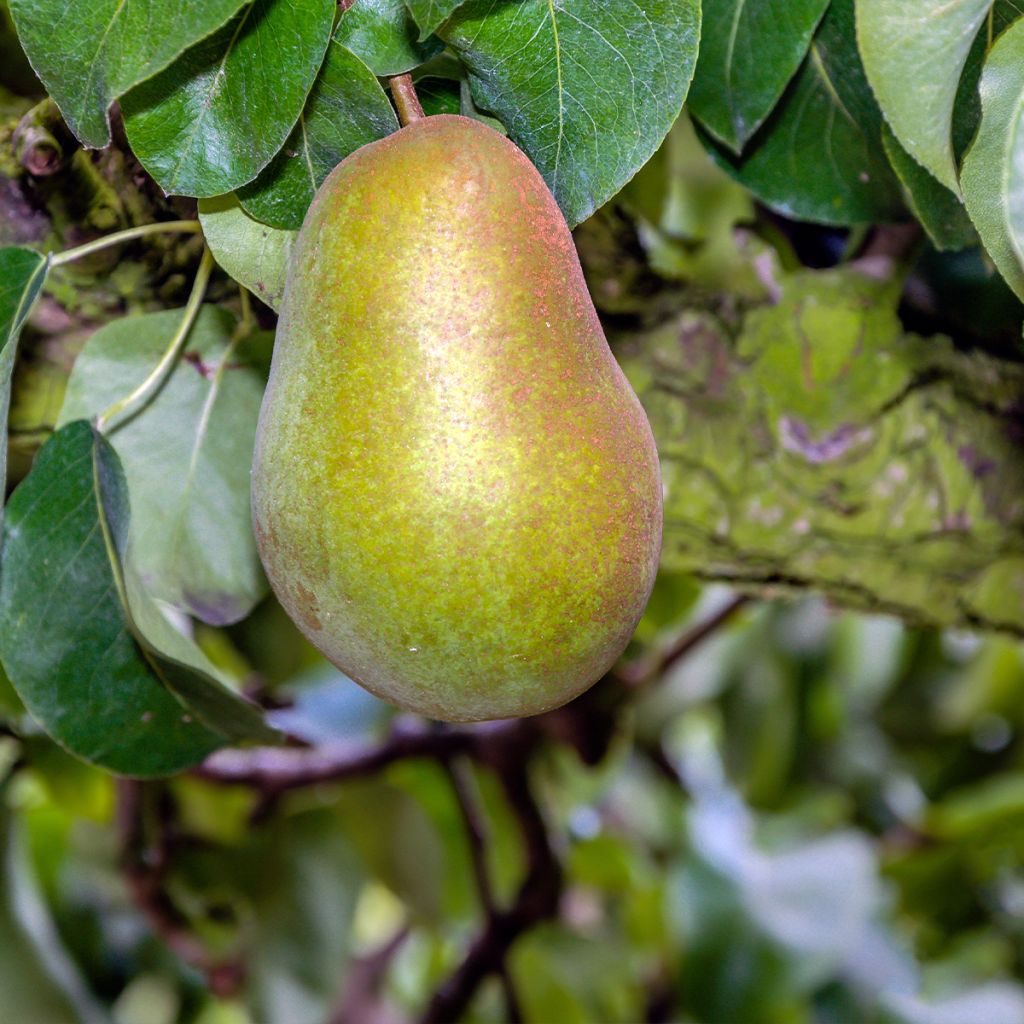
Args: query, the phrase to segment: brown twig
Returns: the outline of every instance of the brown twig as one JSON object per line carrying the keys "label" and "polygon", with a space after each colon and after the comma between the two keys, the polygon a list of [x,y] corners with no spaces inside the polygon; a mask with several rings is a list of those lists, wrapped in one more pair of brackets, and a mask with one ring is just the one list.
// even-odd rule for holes
{"label": "brown twig", "polygon": [[[538,923],[557,914],[562,888],[562,868],[551,845],[546,825],[530,786],[525,758],[507,762],[499,774],[506,796],[522,831],[527,857],[527,873],[509,910],[497,910],[487,918],[484,929],[470,947],[461,964],[448,980],[436,991],[421,1020],[421,1024],[450,1024],[461,1017],[484,979],[492,974],[503,974],[508,953],[517,938]],[[518,1005],[514,1004],[512,1012],[519,1013]]]}
{"label": "brown twig", "polygon": [[212,755],[195,772],[202,777],[216,783],[245,785],[276,793],[317,784],[364,776],[374,773],[397,761],[421,757],[446,758],[472,749],[487,731],[499,734],[507,723],[496,723],[490,731],[483,727],[451,728],[435,731],[424,724],[400,719],[392,733],[381,744],[338,742],[314,748],[277,748],[225,749]]}
{"label": "brown twig", "polygon": [[741,594],[735,597],[718,611],[686,633],[664,650],[655,652],[650,657],[638,659],[617,669],[616,675],[628,688],[637,689],[645,687],[664,675],[668,670],[723,626],[750,601],[750,596]]}
{"label": "brown twig", "polygon": [[395,104],[400,122],[403,127],[426,117],[419,100],[411,75],[407,73],[389,78],[389,85]]}
{"label": "brown twig", "polygon": [[381,991],[392,961],[410,934],[409,926],[404,926],[380,948],[355,960],[351,966],[343,998],[329,1024],[365,1024],[369,1021],[390,1019],[383,1012]]}
{"label": "brown twig", "polygon": [[[121,842],[122,871],[127,881],[134,901],[162,942],[185,962],[205,975],[210,989],[217,996],[227,997],[236,993],[245,973],[240,963],[215,959],[191,932],[167,896],[165,887],[166,875],[171,859],[170,842],[164,819],[168,816],[166,806],[157,807],[158,829],[154,841],[150,842],[145,834],[147,784],[134,780],[122,779],[117,782],[117,821]],[[149,789],[159,797],[166,797],[166,790]]]}
{"label": "brown twig", "polygon": [[[449,760],[446,766],[466,829],[468,844],[482,910],[486,922],[500,914],[496,901],[486,861],[487,839],[483,812],[476,797],[474,780],[468,764],[463,760]],[[497,967],[502,985],[509,1024],[518,1024],[523,1018],[519,1000],[513,980],[507,968],[506,958],[503,954]]]}
{"label": "brown twig", "polygon": [[482,909],[485,916],[493,914],[497,908],[486,862],[486,837],[482,811],[473,790],[474,782],[470,769],[463,760],[451,759],[445,765],[466,830],[469,850]]}

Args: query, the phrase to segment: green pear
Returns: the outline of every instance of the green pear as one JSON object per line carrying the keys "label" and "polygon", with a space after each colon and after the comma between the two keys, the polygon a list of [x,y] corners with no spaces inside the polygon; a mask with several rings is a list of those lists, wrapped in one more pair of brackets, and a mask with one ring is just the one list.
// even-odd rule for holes
{"label": "green pear", "polygon": [[653,585],[661,543],[662,488],[655,444],[644,412],[609,349],[587,290],[569,229],[550,191],[528,158],[502,135],[473,119],[429,116],[353,153],[329,175],[314,198],[291,256],[270,376],[259,423],[253,474],[253,518],[259,549],[273,589],[301,630],[329,660],[373,693],[406,709],[451,722],[532,715],[562,705],[596,681],[622,653],[639,620]]}

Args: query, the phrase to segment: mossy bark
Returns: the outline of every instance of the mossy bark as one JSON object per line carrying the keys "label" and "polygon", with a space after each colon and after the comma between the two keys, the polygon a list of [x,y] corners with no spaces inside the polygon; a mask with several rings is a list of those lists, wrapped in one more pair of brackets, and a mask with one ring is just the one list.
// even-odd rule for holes
{"label": "mossy bark", "polygon": [[905,335],[895,311],[898,288],[852,269],[799,273],[786,278],[778,301],[748,314],[737,333],[715,314],[685,310],[656,328],[619,337],[617,351],[645,405],[658,442],[667,494],[663,563],[707,580],[725,581],[762,594],[818,589],[848,607],[896,614],[920,624],[998,629],[1024,636],[1024,365],[957,350],[947,338]]}

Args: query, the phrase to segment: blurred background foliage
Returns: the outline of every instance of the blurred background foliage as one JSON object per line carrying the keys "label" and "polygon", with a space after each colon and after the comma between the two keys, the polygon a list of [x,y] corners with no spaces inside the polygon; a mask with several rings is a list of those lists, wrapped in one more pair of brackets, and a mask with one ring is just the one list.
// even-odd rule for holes
{"label": "blurred background foliage", "polygon": [[[907,629],[893,619],[836,612],[813,599],[752,605],[638,699],[620,724],[612,749],[599,766],[586,768],[567,748],[544,747],[530,768],[566,878],[559,918],[526,934],[513,947],[509,966],[527,1021],[647,1020],[1016,1024],[1024,1011],[1024,859],[1024,652],[1016,640]],[[4,783],[0,975],[4,1021],[110,1020],[125,1024],[416,1019],[427,995],[455,968],[481,920],[465,831],[447,774],[435,761],[409,760],[375,775],[262,801],[250,791],[185,777],[144,787],[145,845],[133,851],[116,819],[121,782],[72,758],[23,723],[24,739],[0,741]],[[296,729],[305,718],[323,739],[378,736],[393,712],[313,662],[274,692],[299,698],[286,715]],[[492,775],[475,769],[472,784],[483,809],[488,864],[499,902],[511,897],[525,860],[516,825]],[[662,642],[709,614],[728,595],[664,577],[641,634]],[[161,936],[139,911],[126,857],[158,873],[166,906]],[[283,617],[266,608],[259,643],[299,654],[299,642]],[[484,1022],[506,1019],[496,982],[486,984],[466,1019]],[[375,976],[371,966],[384,948],[387,969]],[[18,715],[8,693],[3,700],[11,721]]]}
{"label": "blurred background foliage", "polygon": [[[529,772],[566,875],[558,917],[518,939],[508,967],[526,1021],[686,1021],[779,1024],[1020,1024],[1024,1010],[1024,646],[1009,636],[911,628],[892,618],[837,610],[819,598],[758,600],[654,682],[621,714],[611,751],[596,765],[586,765],[567,747],[546,743],[531,760]],[[320,1024],[395,1024],[418,1017],[429,994],[456,969],[482,920],[469,843],[448,772],[436,760],[404,760],[368,777],[281,795],[210,784],[192,775],[136,788],[72,758],[38,731],[0,677],[0,1023],[5,1024]],[[794,224],[762,208],[710,162],[684,120],[643,173],[577,232],[594,295],[610,329],[623,337],[681,308],[706,308],[728,321],[766,300],[782,273],[840,265],[858,254],[863,233]],[[166,242],[116,266],[77,267],[74,288],[55,274],[27,332],[12,403],[12,474],[17,481],[59,416],[70,366],[85,337],[114,309],[156,309],[180,299],[194,245]],[[196,638],[217,664],[277,707],[276,724],[312,741],[368,740],[385,734],[395,713],[340,676],[306,645],[270,598],[237,627],[194,626]],[[926,241],[914,251],[899,311],[907,330],[948,333],[958,346],[1020,357],[1021,307],[975,249],[942,255]],[[730,600],[727,589],[664,571],[630,653],[634,658],[664,647]],[[474,766],[469,783],[483,810],[487,867],[499,902],[509,900],[523,877],[527,853],[496,777]],[[479,989],[466,1020],[503,1021],[508,1010],[496,978]],[[70,214],[55,201],[36,241],[62,240]],[[7,86],[29,75],[0,31]],[[0,90],[0,107],[16,120],[29,102]]]}

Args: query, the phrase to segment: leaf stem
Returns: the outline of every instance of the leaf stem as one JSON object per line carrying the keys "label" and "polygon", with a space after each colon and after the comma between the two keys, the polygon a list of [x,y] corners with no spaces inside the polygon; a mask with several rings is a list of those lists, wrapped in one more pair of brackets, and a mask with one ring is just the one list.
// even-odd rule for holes
{"label": "leaf stem", "polygon": [[425,115],[418,98],[411,74],[407,73],[389,78],[389,84],[401,125],[405,127],[418,120],[423,119]]}
{"label": "leaf stem", "polygon": [[204,247],[203,254],[189,298],[180,323],[161,359],[144,381],[127,396],[116,402],[97,418],[96,429],[103,432],[113,418],[128,413],[133,413],[150,401],[162,385],[173,368],[198,313],[214,263],[210,250]]}
{"label": "leaf stem", "polygon": [[240,337],[245,337],[255,328],[256,323],[253,311],[249,291],[243,286],[239,284],[239,292],[241,316],[238,329]]}
{"label": "leaf stem", "polygon": [[201,232],[201,226],[198,220],[177,220],[151,223],[123,230],[92,241],[72,249],[51,256],[51,266],[58,266],[69,263],[115,245],[153,234],[169,232],[196,233]]}

